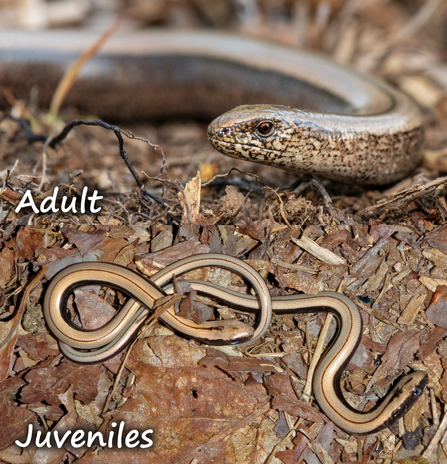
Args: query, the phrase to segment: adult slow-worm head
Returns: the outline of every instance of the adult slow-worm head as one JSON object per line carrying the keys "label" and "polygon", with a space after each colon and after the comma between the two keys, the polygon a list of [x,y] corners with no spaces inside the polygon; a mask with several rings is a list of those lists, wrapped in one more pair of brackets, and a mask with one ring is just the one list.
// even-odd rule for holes
{"label": "adult slow-worm head", "polygon": [[[399,92],[382,82],[316,55],[294,49],[243,38],[214,33],[194,32],[151,31],[143,33],[118,34],[109,41],[103,50],[86,65],[67,97],[66,105],[76,105],[82,113],[96,114],[106,120],[129,119],[164,119],[172,117],[194,117],[209,121],[221,114],[227,112],[210,125],[208,136],[214,147],[228,155],[278,167],[318,175],[337,180],[370,184],[384,184],[398,180],[408,174],[420,162],[423,137],[422,116],[416,104]],[[32,87],[39,89],[39,104],[47,105],[63,73],[74,59],[96,40],[95,35],[84,32],[52,32],[41,33],[0,32],[0,84],[10,89],[16,98],[27,98]],[[0,105],[6,103],[0,95]]]}
{"label": "adult slow-worm head", "polygon": [[[293,171],[322,176],[333,180],[355,182],[365,184],[386,184],[400,179],[410,172],[419,161],[423,132],[417,110],[409,107],[406,101],[401,109],[400,127],[397,131],[392,119],[383,115],[341,115],[304,111],[290,107],[267,105],[241,105],[221,115],[210,124],[208,130],[208,137],[212,145],[219,151],[229,156]],[[393,106],[394,118],[398,110]]]}
{"label": "adult slow-worm head", "polygon": [[[94,113],[107,120],[156,119],[193,117],[208,121],[224,113],[210,125],[208,134],[213,146],[229,155],[283,168],[321,175],[332,179],[374,184],[384,184],[402,178],[419,163],[423,133],[421,112],[410,99],[383,83],[315,55],[253,40],[209,33],[180,33],[152,31],[140,34],[117,35],[108,42],[103,51],[86,65],[67,97],[66,104],[76,106],[82,113]],[[155,286],[127,270],[103,263],[81,264],[62,272],[49,287],[45,302],[47,322],[54,333],[66,344],[65,351],[72,359],[80,361],[102,360],[121,349],[129,340],[128,328],[137,328],[144,322],[146,310],[142,306],[152,307],[155,300],[165,295],[159,288],[170,274],[191,269],[198,265],[220,265],[225,260],[224,267],[235,270],[241,268],[233,258],[193,257],[169,267],[158,275]],[[275,310],[281,312],[281,308],[302,312],[331,309],[339,317],[340,333],[316,370],[313,384],[316,399],[329,418],[345,430],[356,433],[366,433],[382,428],[409,408],[425,387],[427,380],[425,373],[414,373],[404,378],[376,410],[363,414],[351,408],[340,393],[339,378],[362,333],[358,311],[337,295],[327,294],[312,298],[295,296],[288,300],[274,299]],[[48,104],[62,75],[72,61],[97,39],[94,35],[83,32],[53,32],[44,33],[0,32],[0,85],[10,89],[16,98],[27,98],[32,87],[39,89],[39,103],[44,106]],[[125,305],[120,316],[104,329],[91,334],[75,329],[61,314],[61,303],[68,288],[82,281],[100,283],[131,291],[136,299]],[[270,323],[271,301],[262,279],[245,269],[257,285],[263,310],[254,333],[243,333],[241,339],[259,340]],[[196,327],[168,312],[164,315],[167,323],[176,329],[206,342],[215,338],[216,326]],[[230,300],[250,306],[253,299],[230,295]],[[219,323],[220,336],[230,344],[236,335],[229,331],[223,332]]]}

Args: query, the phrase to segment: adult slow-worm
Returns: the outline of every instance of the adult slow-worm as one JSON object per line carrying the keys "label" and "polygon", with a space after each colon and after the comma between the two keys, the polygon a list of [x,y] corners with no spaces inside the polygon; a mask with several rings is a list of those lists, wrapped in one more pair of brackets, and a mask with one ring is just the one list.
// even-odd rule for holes
{"label": "adult slow-worm", "polygon": [[[86,65],[66,100],[66,105],[75,105],[82,113],[92,113],[107,119],[163,119],[175,117],[192,117],[210,120],[238,105],[245,105],[221,116],[209,126],[208,137],[215,148],[230,156],[338,180],[370,184],[384,184],[398,180],[408,174],[420,161],[423,136],[421,112],[411,100],[385,83],[313,54],[244,38],[201,32],[148,31],[143,33],[118,34],[107,43],[103,51]],[[59,80],[71,61],[95,41],[95,36],[85,32],[52,32],[43,33],[0,32],[0,85],[9,88],[16,98],[28,97],[32,86],[39,90],[38,98],[41,105],[47,105]]]}
{"label": "adult slow-worm", "polygon": [[[135,334],[147,315],[147,311],[142,307],[153,308],[154,300],[166,294],[158,286],[165,286],[174,276],[202,266],[219,266],[242,275],[251,283],[256,291],[257,297],[243,294],[206,282],[189,281],[190,285],[196,290],[212,296],[233,306],[252,311],[261,309],[254,334],[236,321],[218,321],[198,325],[177,316],[172,307],[161,316],[168,325],[188,336],[210,343],[243,343],[258,340],[268,328],[271,315],[271,303],[275,312],[281,313],[332,312],[338,320],[338,333],[318,365],[313,377],[313,392],[320,407],[331,420],[341,428],[352,433],[371,433],[387,426],[407,411],[422,393],[427,383],[427,373],[417,371],[403,377],[375,409],[365,413],[355,410],[345,400],[340,388],[340,377],[359,342],[362,332],[362,325],[359,311],[352,301],[340,294],[333,292],[325,292],[314,296],[294,295],[270,298],[267,287],[257,273],[246,264],[237,259],[222,255],[204,254],[184,259],[167,267],[158,273],[149,281],[129,269],[106,263],[83,263],[69,266],[54,277],[45,295],[44,310],[48,325],[61,342],[61,347],[65,355],[77,362],[96,362],[106,359],[122,348]],[[74,287],[95,283],[117,288],[128,293],[131,298],[110,322],[101,328],[93,331],[84,331],[76,327],[64,316],[66,299]]]}

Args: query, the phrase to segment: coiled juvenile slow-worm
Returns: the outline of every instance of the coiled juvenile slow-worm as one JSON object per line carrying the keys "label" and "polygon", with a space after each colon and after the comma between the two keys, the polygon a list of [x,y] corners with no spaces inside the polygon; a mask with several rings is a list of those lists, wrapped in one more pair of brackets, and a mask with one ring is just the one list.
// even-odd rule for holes
{"label": "coiled juvenile slow-worm", "polygon": [[[73,360],[80,362],[96,362],[111,356],[125,345],[143,322],[147,312],[141,305],[151,308],[155,299],[166,294],[157,285],[165,286],[174,276],[202,266],[219,266],[242,275],[256,289],[257,297],[243,294],[206,282],[188,281],[195,290],[210,295],[231,305],[245,310],[254,311],[261,309],[256,330],[252,332],[232,321],[226,327],[223,320],[199,326],[176,316],[172,307],[162,315],[163,320],[174,329],[187,335],[211,343],[244,343],[259,339],[268,328],[271,314],[270,301],[276,313],[332,312],[338,320],[338,333],[318,365],[313,377],[313,391],[319,406],[332,421],[341,428],[352,433],[370,433],[385,427],[402,415],[411,407],[423,391],[427,383],[427,375],[419,370],[403,377],[377,407],[366,413],[357,411],[346,402],[340,390],[340,377],[359,342],[362,332],[361,315],[353,302],[343,295],[333,292],[326,292],[311,296],[303,295],[290,295],[270,299],[268,290],[262,280],[253,269],[239,260],[222,255],[196,255],[169,266],[152,277],[152,281],[148,281],[129,269],[106,263],[82,263],[67,267],[53,278],[45,296],[44,310],[47,322],[51,330],[62,343],[64,353]],[[77,329],[64,317],[63,312],[68,295],[76,286],[99,283],[120,289],[130,295],[130,299],[113,320],[102,328],[88,332]],[[94,352],[82,351],[95,348]]]}
{"label": "coiled juvenile slow-worm", "polygon": [[[422,117],[418,107],[408,98],[385,83],[313,54],[244,38],[213,33],[197,32],[148,31],[143,33],[118,34],[109,41],[99,55],[86,65],[66,99],[66,105],[76,105],[81,112],[92,113],[108,119],[165,119],[169,117],[193,117],[209,120],[238,105],[250,105],[236,108],[217,119],[209,126],[208,137],[215,148],[230,156],[291,170],[320,175],[331,179],[369,184],[385,184],[401,179],[420,162],[423,138]],[[95,35],[82,31],[51,32],[42,33],[0,32],[0,85],[9,88],[16,98],[27,98],[32,87],[38,88],[40,105],[48,104],[61,77],[71,61],[95,41]],[[7,103],[0,98],[0,105]]]}
{"label": "coiled juvenile slow-worm", "polygon": [[[76,349],[101,349],[90,353],[76,352],[65,346],[65,354],[76,361],[97,362],[108,358],[123,348],[147,316],[147,308],[152,309],[156,300],[167,295],[161,288],[171,281],[173,277],[198,268],[209,266],[216,266],[241,274],[252,285],[259,299],[260,315],[254,333],[249,326],[231,320],[230,325],[220,322],[209,322],[199,326],[191,321],[179,317],[172,311],[163,313],[160,318],[175,330],[207,343],[222,344],[238,343],[249,340],[254,341],[260,338],[269,327],[272,312],[270,297],[265,283],[258,273],[245,263],[230,256],[207,254],[191,256],[166,267],[149,281],[140,275],[126,268],[106,263],[81,263],[66,267],[53,278],[45,296],[44,305],[44,312],[47,323],[52,332],[63,344]],[[67,320],[62,311],[65,307],[67,298],[73,289],[88,284],[99,284],[112,287],[130,295],[131,298],[112,320],[98,330],[88,331],[77,328]]]}

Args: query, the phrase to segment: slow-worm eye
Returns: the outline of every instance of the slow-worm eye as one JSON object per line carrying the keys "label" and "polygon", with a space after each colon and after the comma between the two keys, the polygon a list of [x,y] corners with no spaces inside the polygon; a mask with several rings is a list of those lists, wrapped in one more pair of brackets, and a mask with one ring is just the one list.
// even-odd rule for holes
{"label": "slow-worm eye", "polygon": [[413,389],[413,395],[416,396],[420,396],[422,394],[423,390],[422,388],[418,387],[417,387]]}
{"label": "slow-worm eye", "polygon": [[273,123],[266,121],[264,121],[259,124],[256,129],[259,134],[265,136],[272,132],[274,126]]}

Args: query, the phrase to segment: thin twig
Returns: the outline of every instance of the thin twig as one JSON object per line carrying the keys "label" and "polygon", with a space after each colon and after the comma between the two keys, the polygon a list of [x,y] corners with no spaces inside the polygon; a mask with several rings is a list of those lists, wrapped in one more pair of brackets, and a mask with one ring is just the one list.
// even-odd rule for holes
{"label": "thin twig", "polygon": [[447,428],[447,416],[446,409],[444,406],[444,415],[442,420],[432,439],[422,455],[422,458],[428,459],[434,450],[437,446],[444,438]]}
{"label": "thin twig", "polygon": [[252,177],[257,181],[259,181],[259,176],[253,173],[243,171],[235,167],[232,167],[229,171],[223,174],[218,174],[216,175],[211,179],[206,182],[202,183],[202,187],[212,186],[217,185],[217,183],[215,184],[216,179],[225,179],[229,176],[231,172],[235,171]]}
{"label": "thin twig", "polygon": [[[118,126],[112,125],[101,120],[95,120],[89,121],[81,119],[76,119],[67,124],[59,134],[47,140],[44,146],[48,145],[52,148],[65,139],[69,133],[73,128],[81,125],[92,126],[98,126],[113,131],[118,140],[120,155],[134,178],[142,196],[151,199],[164,206],[166,206],[166,202],[156,195],[146,190],[143,183],[132,164],[131,164],[126,151],[124,148],[124,142],[122,134],[129,138],[135,138],[132,133],[127,133],[126,131],[122,131]],[[143,140],[150,144],[149,141],[139,138],[139,140]]]}
{"label": "thin twig", "polygon": [[285,442],[291,438],[294,433],[295,435],[298,425],[302,422],[302,418],[298,418],[296,422],[283,439],[282,439],[274,446],[267,459],[264,464],[270,464],[274,458],[278,450],[283,446]]}
{"label": "thin twig", "polygon": [[29,144],[36,142],[45,142],[48,138],[48,134],[38,133],[36,134],[31,127],[29,120],[21,117],[17,118],[13,117],[14,116],[9,116],[9,118],[15,121],[19,124],[22,129]]}
{"label": "thin twig", "polygon": [[399,200],[403,200],[397,205],[393,206],[390,210],[399,209],[418,198],[432,191],[442,187],[443,185],[447,183],[447,176],[441,177],[434,180],[418,186],[409,188],[403,191],[399,192],[391,199],[377,204],[364,209],[360,214],[367,215],[374,213],[377,209],[381,209],[398,201]]}
{"label": "thin twig", "polygon": [[69,91],[76,79],[83,66],[87,62],[97,54],[99,50],[116,31],[119,27],[121,23],[121,18],[117,17],[111,26],[94,44],[81,54],[76,60],[66,71],[60,81],[52,98],[49,113],[50,119],[54,121],[56,118],[60,107],[66,95]]}

